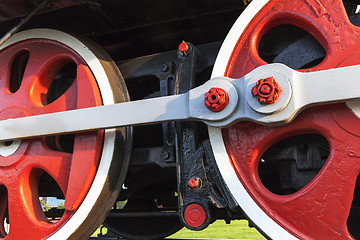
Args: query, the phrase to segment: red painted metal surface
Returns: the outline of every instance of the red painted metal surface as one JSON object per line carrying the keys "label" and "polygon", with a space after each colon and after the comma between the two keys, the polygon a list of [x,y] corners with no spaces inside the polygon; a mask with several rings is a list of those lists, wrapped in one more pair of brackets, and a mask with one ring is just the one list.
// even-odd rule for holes
{"label": "red painted metal surface", "polygon": [[[309,108],[302,113],[292,122],[285,126],[277,127],[262,126],[252,123],[239,123],[232,127],[223,130],[223,135],[228,154],[239,179],[254,200],[269,216],[294,235],[302,239],[353,239],[347,229],[346,223],[352,202],[356,179],[360,171],[360,155],[359,132],[360,121],[344,103]],[[257,50],[260,39],[267,31],[276,26],[284,24],[291,24],[304,29],[314,36],[322,45],[327,53],[326,57],[318,66],[301,71],[313,71],[360,63],[359,53],[360,29],[349,22],[341,0],[302,0],[298,1],[278,0],[269,2],[254,18],[248,25],[238,41],[227,66],[226,77],[239,78],[259,66],[267,63],[259,57]],[[264,187],[259,178],[258,167],[261,155],[274,144],[289,137],[309,133],[322,134],[330,144],[330,154],[325,164],[315,178],[302,189],[291,195],[277,195],[272,193]]]}
{"label": "red painted metal surface", "polygon": [[196,177],[197,178],[193,178],[189,179],[188,184],[190,188],[201,188],[202,184],[202,180],[200,178]]}
{"label": "red painted metal surface", "polygon": [[192,179],[189,179],[188,183],[189,187],[194,188],[198,186],[198,181],[194,178],[190,178]]}
{"label": "red painted metal surface", "polygon": [[217,112],[223,110],[227,105],[229,101],[229,99],[228,95],[226,91],[220,88],[211,88],[205,95],[205,105],[210,111]]}
{"label": "red painted metal surface", "polygon": [[180,52],[186,52],[189,48],[189,47],[187,43],[183,41],[183,42],[179,44],[178,49]]}
{"label": "red painted metal surface", "polygon": [[206,218],[204,209],[199,205],[197,204],[190,204],[185,210],[184,216],[186,223],[190,226],[194,228],[200,227],[205,221],[205,217]]}
{"label": "red painted metal surface", "polygon": [[[0,237],[5,237],[6,240],[19,239],[42,239],[51,234],[74,214],[87,192],[93,180],[99,161],[99,157],[102,147],[103,131],[75,135],[73,154],[50,149],[43,138],[23,140],[16,152],[8,157],[0,157],[0,192],[7,194],[0,196],[0,222],[3,222],[5,213],[8,205],[8,211],[10,223],[10,230],[6,238],[3,227],[0,227]],[[69,48],[55,41],[37,39],[23,41],[6,48],[0,52],[0,119],[14,118],[26,115],[35,115],[81,108],[102,105],[101,97],[95,80],[91,72],[82,58]],[[39,178],[45,171],[57,182],[65,197],[65,213],[59,222],[51,223],[44,214],[40,206],[38,192]],[[69,62],[77,64],[77,75],[75,80],[68,90],[48,105],[44,99],[55,76],[62,67]],[[21,84],[19,89],[13,93],[10,91],[11,67],[16,56],[25,50],[29,52],[29,57]]]}
{"label": "red painted metal surface", "polygon": [[257,99],[260,104],[270,104],[275,102],[278,98],[282,90],[273,77],[268,77],[270,78],[262,79],[258,80],[256,84],[252,89],[252,96]]}

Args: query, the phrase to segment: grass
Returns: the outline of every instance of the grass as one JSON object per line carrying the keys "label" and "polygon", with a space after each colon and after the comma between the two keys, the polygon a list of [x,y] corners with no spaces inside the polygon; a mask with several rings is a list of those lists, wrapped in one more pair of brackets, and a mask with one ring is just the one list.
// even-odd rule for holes
{"label": "grass", "polygon": [[[98,236],[99,232],[100,234],[101,228],[100,226],[99,228],[91,235],[95,237]],[[103,227],[102,232],[102,234],[106,234],[107,232],[107,228],[105,227]]]}
{"label": "grass", "polygon": [[[227,224],[222,220],[218,220],[212,224],[207,228],[201,231],[192,231],[184,228],[178,232],[168,238],[217,238],[238,239],[266,239],[254,228],[248,227],[248,220],[240,220],[232,221],[231,224]],[[97,236],[100,232],[100,228],[92,235],[93,236]],[[106,232],[105,227],[103,230],[103,234],[107,233]]]}
{"label": "grass", "polygon": [[231,224],[227,224],[222,220],[217,220],[207,228],[201,231],[192,231],[184,228],[170,237],[173,238],[215,238],[238,239],[266,239],[254,228],[249,228],[247,220],[240,220],[232,221]]}

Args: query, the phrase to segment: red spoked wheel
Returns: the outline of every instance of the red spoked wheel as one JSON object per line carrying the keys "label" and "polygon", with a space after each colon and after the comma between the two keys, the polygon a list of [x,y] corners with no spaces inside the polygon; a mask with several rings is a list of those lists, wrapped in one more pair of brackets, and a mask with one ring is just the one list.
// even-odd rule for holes
{"label": "red spoked wheel", "polygon": [[[0,238],[8,240],[15,239],[87,239],[102,222],[115,201],[123,180],[128,162],[129,143],[127,139],[130,131],[125,129],[110,130],[5,142],[0,144],[0,222],[9,222],[0,226]],[[116,66],[106,54],[90,43],[85,44],[79,40],[67,34],[57,31],[45,29],[21,32],[13,36],[0,50],[0,119],[5,119],[70,110],[120,102],[129,100],[128,93],[120,73]],[[58,209],[52,215],[40,201],[50,197],[62,199],[63,209]]]}
{"label": "red spoked wheel", "polygon": [[[358,209],[357,179],[360,171],[359,157],[360,145],[358,102],[313,107],[305,110],[292,122],[284,126],[274,127],[258,125],[253,123],[239,123],[229,128],[221,130],[213,128],[209,128],[211,142],[220,171],[232,194],[247,215],[264,234],[273,239],[352,239],[359,236],[358,230],[348,231],[352,225],[358,226],[360,220],[359,215],[353,215]],[[221,76],[239,78],[259,66],[282,59],[291,58],[287,63],[305,71],[315,71],[351,65],[360,64],[359,52],[360,28],[350,23],[343,4],[341,0],[305,0],[299,1],[277,0],[254,0],[242,14],[233,27],[223,44],[215,64],[212,77]],[[304,64],[296,66],[303,59],[295,58],[303,52],[312,53],[305,48],[299,47],[299,43],[309,41],[300,39],[279,50],[275,46],[270,53],[263,53],[264,46],[273,44],[286,38],[291,38],[295,33],[288,31],[295,28],[310,35],[306,38],[313,38],[324,52],[324,56],[311,59]],[[281,28],[289,30],[278,34]]]}

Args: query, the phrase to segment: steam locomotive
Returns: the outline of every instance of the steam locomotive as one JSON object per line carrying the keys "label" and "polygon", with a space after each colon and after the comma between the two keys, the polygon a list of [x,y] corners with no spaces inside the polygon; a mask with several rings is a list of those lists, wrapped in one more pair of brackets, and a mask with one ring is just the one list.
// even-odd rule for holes
{"label": "steam locomotive", "polygon": [[[358,178],[360,170],[360,96],[358,75],[360,59],[360,8],[357,1],[343,0],[277,0],[227,1],[205,0],[192,1],[138,0],[129,1],[99,0],[1,0],[0,5],[0,105],[0,223],[0,239],[8,240],[69,239],[88,239],[101,223],[117,236],[129,239],[162,239],[186,227],[192,230],[202,230],[220,218],[231,224],[231,220],[246,219],[264,235],[270,239],[360,239],[360,182]],[[49,206],[48,199],[53,199],[57,204]]]}

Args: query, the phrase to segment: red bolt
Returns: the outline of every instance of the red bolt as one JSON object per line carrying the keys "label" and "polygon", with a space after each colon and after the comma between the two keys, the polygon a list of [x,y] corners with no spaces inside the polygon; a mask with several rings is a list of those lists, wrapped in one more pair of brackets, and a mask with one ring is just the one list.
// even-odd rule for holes
{"label": "red bolt", "polygon": [[260,79],[252,89],[252,96],[257,99],[260,104],[270,104],[275,102],[278,98],[282,90],[273,77],[269,77],[265,79]]}
{"label": "red bolt", "polygon": [[228,95],[226,91],[220,88],[211,88],[205,95],[205,105],[210,111],[217,112],[222,110],[225,108],[229,101]]}
{"label": "red bolt", "polygon": [[260,91],[261,92],[265,94],[269,94],[271,92],[271,88],[267,85],[264,84],[261,88]]}
{"label": "red bolt", "polygon": [[185,53],[189,48],[189,47],[185,41],[183,41],[178,47],[179,51],[183,53]]}
{"label": "red bolt", "polygon": [[200,180],[201,182],[200,178],[191,178],[190,180],[189,178],[188,184],[190,188],[198,188],[200,185]]}

